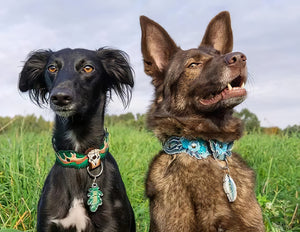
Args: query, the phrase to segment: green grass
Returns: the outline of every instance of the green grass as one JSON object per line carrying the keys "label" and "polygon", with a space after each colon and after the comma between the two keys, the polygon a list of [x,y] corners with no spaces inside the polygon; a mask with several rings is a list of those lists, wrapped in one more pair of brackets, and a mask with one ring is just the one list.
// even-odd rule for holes
{"label": "green grass", "polygon": [[290,137],[280,136],[272,135],[274,136],[259,134],[250,134],[244,137],[235,145],[235,150],[242,154],[244,158],[252,168],[256,171],[257,177],[257,187],[256,192],[258,200],[262,207],[265,224],[268,231],[300,231],[300,212],[299,205],[300,199],[298,195],[300,191],[300,138],[295,135]]}
{"label": "green grass", "polygon": [[[45,178],[55,159],[51,144],[51,131],[43,131],[39,133],[28,132],[15,128],[0,134],[0,231],[11,231],[15,229],[27,231],[35,231],[36,217],[36,208],[40,192]],[[289,137],[279,136],[271,136],[259,134],[248,134],[236,143],[234,149],[241,154],[257,174],[257,196],[262,208],[267,231],[300,231],[300,209],[298,209],[299,199],[298,194],[300,190],[300,138],[296,136]],[[149,218],[148,201],[145,196],[144,189],[144,182],[149,163],[152,158],[162,147],[152,133],[132,127],[120,126],[110,126],[110,150],[117,161],[131,202],[135,212],[137,231],[149,231]]]}

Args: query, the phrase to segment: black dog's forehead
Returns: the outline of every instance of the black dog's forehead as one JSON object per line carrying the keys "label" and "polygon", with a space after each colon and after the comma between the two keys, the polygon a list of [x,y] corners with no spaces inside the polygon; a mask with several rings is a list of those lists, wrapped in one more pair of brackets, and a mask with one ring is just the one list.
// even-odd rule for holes
{"label": "black dog's forehead", "polygon": [[56,59],[60,60],[64,60],[75,61],[81,59],[96,59],[97,57],[96,51],[85,49],[73,49],[68,48],[64,49],[54,52],[50,58],[50,60],[56,60]]}

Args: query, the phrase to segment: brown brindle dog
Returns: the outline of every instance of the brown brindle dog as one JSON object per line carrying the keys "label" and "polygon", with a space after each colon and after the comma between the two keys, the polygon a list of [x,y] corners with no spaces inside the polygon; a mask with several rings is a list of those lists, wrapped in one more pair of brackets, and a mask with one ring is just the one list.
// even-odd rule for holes
{"label": "brown brindle dog", "polygon": [[[150,209],[151,213],[150,231],[174,232],[179,231],[222,231],[255,232],[264,231],[264,227],[261,210],[255,195],[255,173],[247,165],[237,153],[231,153],[232,142],[240,138],[243,130],[241,120],[232,116],[234,107],[243,101],[246,97],[246,91],[244,85],[247,79],[246,56],[239,52],[232,53],[233,39],[231,27],[230,16],[228,12],[220,12],[209,24],[199,47],[188,50],[183,50],[179,48],[164,29],[157,23],[144,16],[140,17],[142,33],[142,50],[144,61],[145,72],[153,78],[152,82],[155,88],[155,98],[148,113],[147,122],[148,126],[164,145],[164,150],[159,152],[155,157],[150,165],[146,185],[146,193],[150,200]],[[222,154],[223,146],[227,147]]]}

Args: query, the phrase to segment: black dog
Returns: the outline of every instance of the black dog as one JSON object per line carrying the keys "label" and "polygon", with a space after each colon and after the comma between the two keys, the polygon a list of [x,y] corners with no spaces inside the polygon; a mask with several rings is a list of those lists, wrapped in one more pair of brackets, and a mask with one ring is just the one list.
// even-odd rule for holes
{"label": "black dog", "polygon": [[126,193],[125,187],[121,178],[117,164],[112,155],[108,152],[107,133],[104,129],[104,117],[106,101],[113,89],[125,104],[130,102],[131,91],[134,84],[131,67],[128,63],[126,54],[122,51],[102,48],[96,51],[81,49],[65,49],[55,52],[48,50],[33,52],[26,62],[20,75],[19,88],[22,92],[29,91],[30,98],[39,105],[50,102],[50,106],[56,115],[53,136],[53,146],[57,156],[56,161],[45,182],[38,206],[38,214],[37,231],[135,231],[134,214]]}

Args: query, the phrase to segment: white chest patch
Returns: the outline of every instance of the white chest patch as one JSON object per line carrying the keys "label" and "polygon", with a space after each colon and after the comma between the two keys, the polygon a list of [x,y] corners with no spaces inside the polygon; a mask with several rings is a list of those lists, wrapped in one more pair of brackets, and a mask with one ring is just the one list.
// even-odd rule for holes
{"label": "white chest patch", "polygon": [[50,221],[56,224],[59,224],[65,228],[66,229],[72,226],[72,227],[76,227],[76,231],[79,232],[83,231],[86,227],[90,219],[87,216],[86,211],[83,204],[83,200],[81,199],[74,198],[74,199],[69,210],[68,214],[65,218],[61,219],[54,219]]}
{"label": "white chest patch", "polygon": [[71,142],[75,148],[75,151],[78,151],[80,147],[80,145],[77,139],[75,133],[74,135],[73,131],[69,131],[66,135],[67,137]]}

